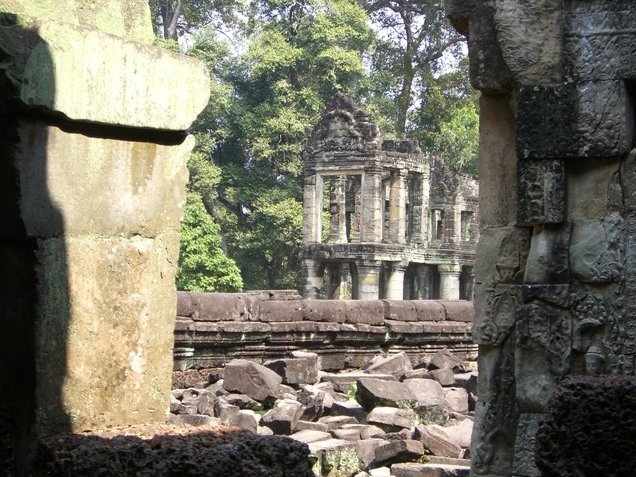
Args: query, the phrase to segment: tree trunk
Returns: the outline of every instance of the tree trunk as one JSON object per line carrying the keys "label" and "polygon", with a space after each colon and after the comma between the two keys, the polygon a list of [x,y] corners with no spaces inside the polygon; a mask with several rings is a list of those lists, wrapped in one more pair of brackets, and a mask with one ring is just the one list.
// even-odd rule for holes
{"label": "tree trunk", "polygon": [[396,129],[398,133],[403,134],[406,130],[407,115],[410,104],[412,88],[415,76],[415,71],[412,65],[411,59],[405,54],[404,63],[404,76],[400,93],[396,101],[397,108]]}

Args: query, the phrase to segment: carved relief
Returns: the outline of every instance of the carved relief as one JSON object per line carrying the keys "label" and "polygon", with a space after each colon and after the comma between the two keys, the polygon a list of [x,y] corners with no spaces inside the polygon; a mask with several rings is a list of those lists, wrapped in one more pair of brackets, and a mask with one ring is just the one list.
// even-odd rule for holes
{"label": "carved relief", "polygon": [[573,227],[569,251],[572,279],[587,283],[600,283],[620,280],[623,268],[623,255],[621,239],[623,220],[618,214],[613,214],[600,221],[575,222]]}

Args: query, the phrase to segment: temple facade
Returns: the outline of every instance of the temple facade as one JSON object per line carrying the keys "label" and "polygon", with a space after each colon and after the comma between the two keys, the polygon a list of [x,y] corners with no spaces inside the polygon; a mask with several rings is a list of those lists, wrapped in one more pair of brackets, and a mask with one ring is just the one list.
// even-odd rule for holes
{"label": "temple facade", "polygon": [[346,97],[337,94],[331,101],[319,123],[309,135],[304,155],[304,214],[302,258],[305,280],[304,297],[310,299],[472,299],[472,269],[478,237],[478,182],[470,177],[450,171],[440,159],[423,157],[414,141],[383,140],[378,127],[370,122],[367,114]]}

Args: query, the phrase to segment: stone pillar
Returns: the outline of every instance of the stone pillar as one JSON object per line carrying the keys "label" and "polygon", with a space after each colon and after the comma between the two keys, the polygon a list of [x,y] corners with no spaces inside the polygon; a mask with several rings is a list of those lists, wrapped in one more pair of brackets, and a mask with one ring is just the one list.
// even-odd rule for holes
{"label": "stone pillar", "polygon": [[332,176],[330,195],[330,207],[329,211],[330,217],[330,226],[329,243],[347,243],[346,222],[346,185],[347,179],[345,175]]}
{"label": "stone pillar", "polygon": [[363,177],[362,190],[362,216],[361,220],[362,224],[361,242],[379,243],[382,238],[383,217],[382,186],[381,173],[379,170],[371,169],[366,171]]}
{"label": "stone pillar", "polygon": [[406,242],[406,171],[402,170],[394,170],[391,174],[389,208],[389,242],[402,244]]}
{"label": "stone pillar", "polygon": [[391,271],[387,283],[386,298],[390,300],[402,300],[404,297],[404,276],[406,269],[405,264],[393,262],[391,265]]}
{"label": "stone pillar", "polygon": [[333,298],[340,300],[346,300],[351,299],[351,291],[349,283],[350,276],[350,272],[349,263],[345,262],[337,264],[335,273],[337,277],[337,281],[335,289]]}
{"label": "stone pillar", "polygon": [[381,262],[377,261],[362,261],[357,263],[358,277],[358,295],[357,299],[364,300],[375,300],[379,299],[379,284],[380,278]]}
{"label": "stone pillar", "polygon": [[324,282],[323,267],[320,261],[309,259],[303,259],[303,273],[305,280],[305,284],[303,292],[303,298],[308,299],[320,299],[320,292],[323,287]]}
{"label": "stone pillar", "polygon": [[458,300],[460,295],[460,281],[461,267],[458,265],[439,265],[438,269],[440,276],[440,299],[445,300]]}
{"label": "stone pillar", "polygon": [[431,278],[432,270],[430,265],[422,264],[418,264],[416,269],[415,286],[415,299],[431,299]]}
{"label": "stone pillar", "polygon": [[[178,259],[180,227],[187,175],[186,163],[195,140],[184,133],[208,101],[209,77],[203,65],[195,59],[152,46],[153,38],[147,2],[140,0],[98,2],[87,9],[86,2],[69,0],[55,3],[61,7],[46,9],[46,20],[37,17],[44,11],[39,0],[8,1],[3,3],[3,12],[17,14],[13,20],[6,14],[0,32],[0,44],[4,65],[0,72],[0,149],[3,155],[0,166],[0,317],[0,388],[7,391],[7,404],[15,419],[19,473],[25,473],[34,439],[48,434],[165,421],[168,414],[171,379],[174,315],[176,308],[175,271]],[[179,78],[188,78],[187,89]]]}
{"label": "stone pillar", "polygon": [[304,181],[303,206],[303,241],[305,244],[321,242],[321,229],[322,199],[321,188],[322,190],[322,178],[314,173],[307,172]]}

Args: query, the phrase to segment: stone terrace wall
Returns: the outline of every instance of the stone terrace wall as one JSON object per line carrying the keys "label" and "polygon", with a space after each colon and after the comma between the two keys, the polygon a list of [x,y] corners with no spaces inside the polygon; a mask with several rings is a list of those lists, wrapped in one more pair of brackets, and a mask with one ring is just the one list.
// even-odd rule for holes
{"label": "stone terrace wall", "polygon": [[215,294],[178,292],[177,321],[175,331],[175,370],[219,368],[231,359],[240,358],[262,362],[267,360],[288,357],[290,351],[309,350],[319,354],[322,370],[336,370],[361,366],[379,353],[405,351],[412,359],[427,360],[441,349],[448,348],[462,360],[476,360],[476,347],[471,340],[473,304],[467,301],[444,301],[422,300],[417,301],[365,300],[303,300],[294,292],[221,293]]}

